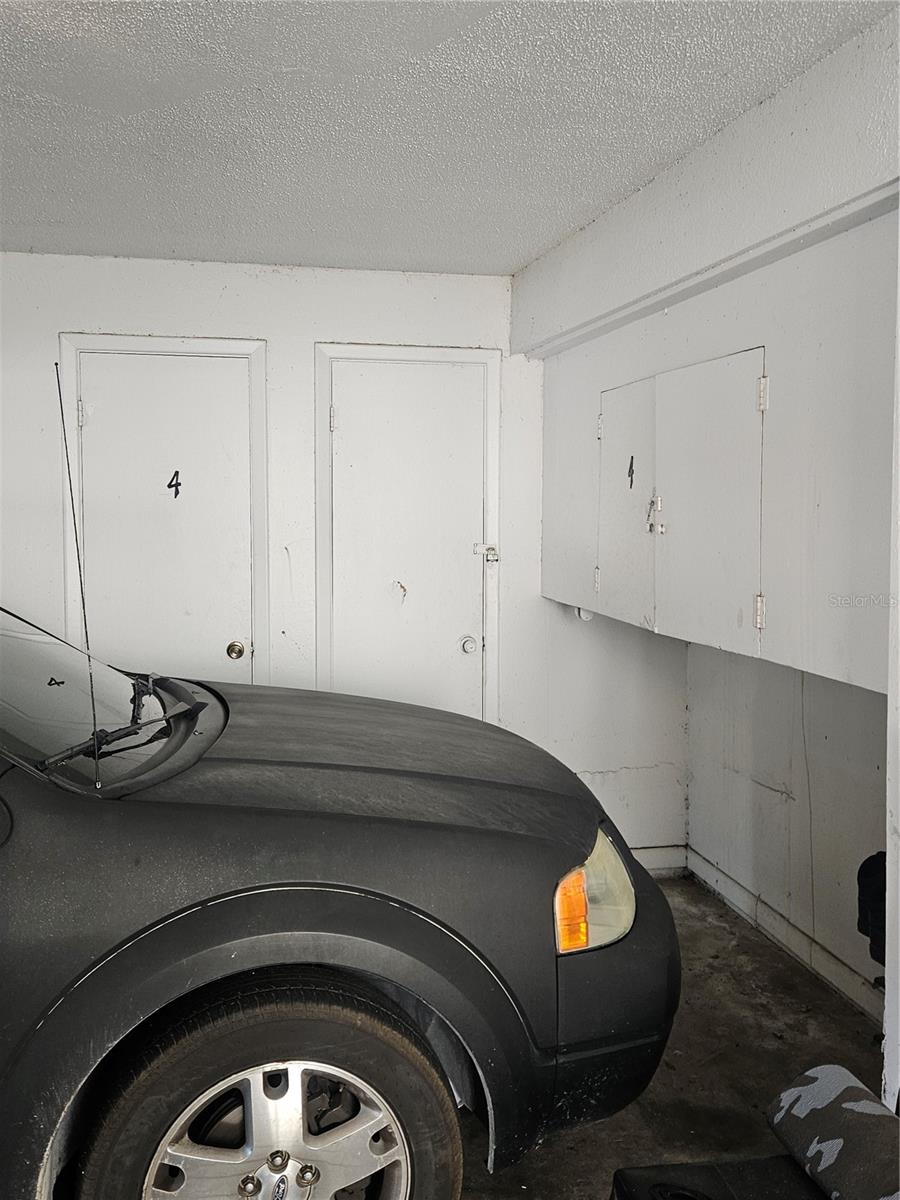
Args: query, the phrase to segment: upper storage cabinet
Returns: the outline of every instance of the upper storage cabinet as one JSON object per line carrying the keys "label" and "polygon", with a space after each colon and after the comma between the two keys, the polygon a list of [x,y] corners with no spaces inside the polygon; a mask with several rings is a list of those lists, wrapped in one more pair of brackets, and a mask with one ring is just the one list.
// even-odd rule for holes
{"label": "upper storage cabinet", "polygon": [[682,639],[749,654],[759,653],[760,523],[762,415],[758,401],[765,362],[760,348],[666,373],[601,393],[598,428],[599,458],[598,550],[595,577],[595,610]]}
{"label": "upper storage cabinet", "polygon": [[[887,688],[887,640],[890,605],[890,528],[897,250],[897,220],[893,212],[826,239],[550,358],[545,363],[542,593],[549,597],[682,639],[726,648],[882,692]],[[758,379],[767,379],[761,412]]]}

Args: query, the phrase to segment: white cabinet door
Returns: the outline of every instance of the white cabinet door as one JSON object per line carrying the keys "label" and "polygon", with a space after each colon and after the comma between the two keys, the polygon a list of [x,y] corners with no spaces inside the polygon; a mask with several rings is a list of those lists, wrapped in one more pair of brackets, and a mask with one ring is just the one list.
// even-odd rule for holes
{"label": "white cabinet door", "polygon": [[597,608],[604,614],[652,629],[654,625],[655,459],[655,380],[651,378],[601,393],[597,581]]}
{"label": "white cabinet door", "polygon": [[[171,353],[160,352],[161,339],[86,339],[107,345],[105,349],[78,348],[76,369],[83,422],[80,432],[81,494],[85,591],[92,651],[101,659],[124,668],[215,680],[250,682],[253,677],[253,612],[254,600],[252,574],[250,352],[207,354],[202,340]],[[227,648],[233,641],[243,647],[239,657],[228,657]],[[122,341],[131,349],[116,352]]]}
{"label": "white cabinet door", "polygon": [[755,623],[756,596],[760,591],[760,524],[762,421],[758,405],[758,380],[764,370],[764,351],[759,348],[656,376],[656,489],[661,503],[656,536],[656,627],[659,633],[749,655],[759,655],[759,633]]}
{"label": "white cabinet door", "polygon": [[473,352],[383,350],[381,357],[359,346],[355,355],[330,359],[331,434],[330,439],[330,531],[320,525],[320,533],[331,541],[330,562],[320,562],[320,572],[331,579],[330,598],[320,592],[319,687],[438,707],[477,717],[483,714],[485,643],[485,570],[496,571],[474,547],[486,542],[485,478],[488,374],[484,362],[472,361]]}

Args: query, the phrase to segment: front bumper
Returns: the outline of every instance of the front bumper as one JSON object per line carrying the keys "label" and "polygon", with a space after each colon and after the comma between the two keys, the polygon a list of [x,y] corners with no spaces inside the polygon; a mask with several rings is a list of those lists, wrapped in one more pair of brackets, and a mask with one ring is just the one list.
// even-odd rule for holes
{"label": "front bumper", "polygon": [[613,945],[558,958],[559,1047],[556,1070],[555,1097],[549,1127],[568,1125],[612,1115],[636,1098],[650,1082],[661,1060],[679,1001],[681,973],[678,943],[670,908],[659,887],[632,858],[628,863],[636,891],[636,919],[629,933]]}

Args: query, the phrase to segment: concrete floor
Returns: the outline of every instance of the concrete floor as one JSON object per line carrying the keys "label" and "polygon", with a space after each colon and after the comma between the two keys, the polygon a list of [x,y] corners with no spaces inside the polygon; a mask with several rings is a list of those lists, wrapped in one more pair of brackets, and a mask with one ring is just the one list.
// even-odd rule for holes
{"label": "concrete floor", "polygon": [[518,1165],[491,1177],[484,1167],[486,1138],[478,1122],[468,1118],[464,1128],[466,1159],[464,1200],[608,1200],[614,1169],[668,1162],[748,1157],[779,1153],[782,1148],[766,1126],[765,1109],[778,1092],[804,1069],[825,1062],[841,1062],[878,1094],[881,1074],[880,1030],[872,1021],[692,879],[663,881],[678,926],[683,962],[682,1002],[663,1062],[648,1090],[631,1106],[613,1118],[550,1137]]}

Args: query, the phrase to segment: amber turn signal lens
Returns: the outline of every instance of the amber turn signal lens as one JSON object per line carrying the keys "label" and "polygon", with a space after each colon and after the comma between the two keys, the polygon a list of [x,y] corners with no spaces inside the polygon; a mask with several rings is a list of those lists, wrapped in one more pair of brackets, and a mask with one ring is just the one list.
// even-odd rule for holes
{"label": "amber turn signal lens", "polygon": [[586,874],[583,867],[579,867],[563,878],[558,886],[555,897],[555,912],[557,945],[559,953],[564,953],[587,948],[589,944],[588,903]]}
{"label": "amber turn signal lens", "polygon": [[558,885],[555,895],[555,917],[557,948],[560,954],[606,946],[626,935],[633,925],[636,911],[636,898],[633,884],[622,856],[601,826],[590,856],[584,864],[566,875]]}

